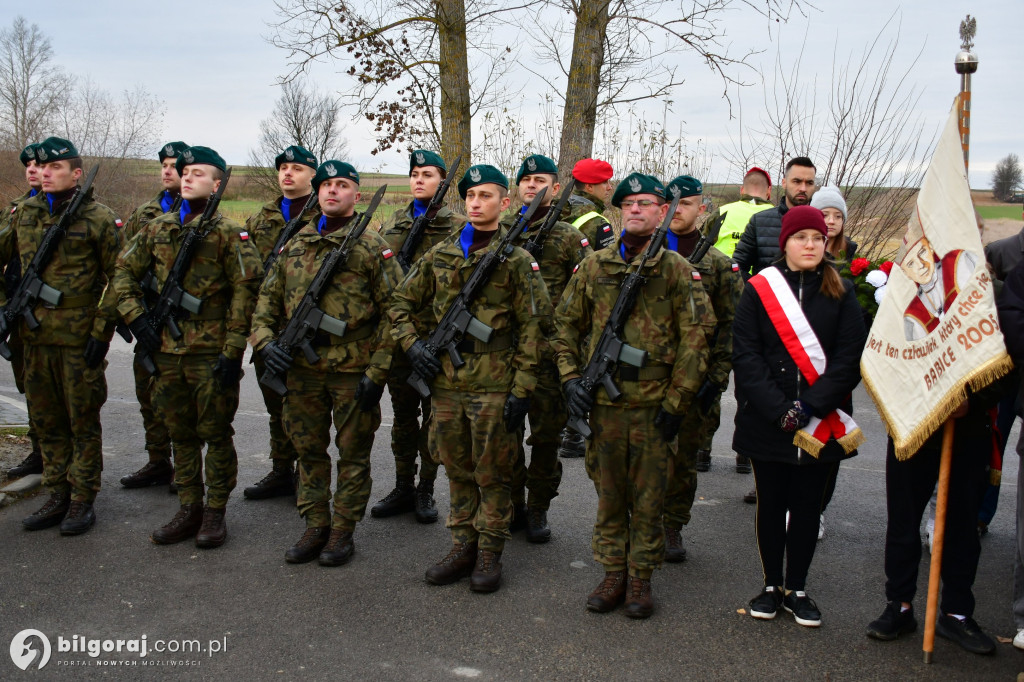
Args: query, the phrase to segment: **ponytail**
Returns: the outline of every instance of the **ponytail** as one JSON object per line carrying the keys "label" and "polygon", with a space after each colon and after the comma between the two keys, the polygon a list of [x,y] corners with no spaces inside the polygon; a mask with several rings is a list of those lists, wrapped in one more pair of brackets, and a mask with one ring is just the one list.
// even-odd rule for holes
{"label": "ponytail", "polygon": [[838,271],[830,262],[825,261],[822,274],[822,283],[820,289],[821,293],[828,297],[839,301],[845,293],[845,287]]}

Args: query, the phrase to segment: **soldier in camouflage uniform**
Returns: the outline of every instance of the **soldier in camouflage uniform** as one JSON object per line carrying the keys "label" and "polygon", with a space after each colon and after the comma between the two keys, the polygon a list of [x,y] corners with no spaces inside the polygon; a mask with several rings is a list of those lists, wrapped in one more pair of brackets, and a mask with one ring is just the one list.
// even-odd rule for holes
{"label": "soldier in camouflage uniform", "polygon": [[[267,262],[285,226],[292,217],[302,210],[313,191],[311,183],[318,166],[316,156],[302,146],[292,145],[283,150],[275,159],[279,185],[282,195],[268,202],[246,222],[246,229],[254,241],[263,263]],[[271,471],[255,484],[244,489],[243,493],[246,499],[265,499],[295,493],[295,464],[298,456],[285,430],[282,419],[283,398],[274,391],[260,384],[264,402],[270,416],[270,447]],[[262,376],[266,370],[262,357],[255,353],[253,360],[257,377]],[[300,220],[307,223],[319,213],[311,208]]]}
{"label": "soldier in camouflage uniform", "polygon": [[[536,543],[548,542],[551,535],[546,513],[553,498],[557,496],[562,470],[558,455],[562,429],[565,425],[567,413],[550,345],[547,340],[554,335],[553,324],[549,319],[543,330],[545,339],[542,347],[541,366],[537,374],[537,386],[531,395],[529,417],[531,434],[528,443],[531,447],[530,465],[527,470],[525,450],[521,434],[514,471],[512,492],[513,514],[511,532],[525,527],[528,541]],[[554,225],[537,256],[541,276],[544,281],[553,305],[557,305],[565,286],[578,264],[592,252],[587,238],[568,223],[559,220]],[[557,180],[557,164],[548,157],[537,154],[525,158],[516,177],[518,197],[523,203],[520,212],[525,211],[541,189],[547,190],[542,203],[517,242],[521,246],[534,236],[544,222],[561,187]],[[507,230],[519,215],[514,213],[501,220]],[[529,489],[529,505],[526,499],[526,489]]]}
{"label": "soldier in camouflage uniform", "polygon": [[698,275],[679,254],[662,249],[647,262],[646,280],[623,330],[624,342],[648,354],[643,368],[619,363],[612,377],[623,394],[614,404],[602,388],[592,395],[581,386],[581,375],[608,320],[631,262],[642,253],[667,211],[664,188],[655,177],[633,173],[620,183],[611,201],[624,212],[624,232],[611,248],[598,251],[583,261],[564,292],[556,312],[556,334],[553,344],[571,415],[589,414],[593,437],[586,454],[586,467],[598,493],[598,508],[592,543],[595,559],[605,567],[606,577],[586,601],[588,610],[610,612],[625,601],[626,616],[644,619],[653,613],[650,576],[664,558],[662,507],[678,430],[707,370],[707,342],[715,321]]}
{"label": "soldier in camouflage uniform", "polygon": [[[286,562],[303,563],[317,558],[323,567],[346,564],[354,554],[353,531],[363,517],[371,490],[370,457],[375,432],[381,423],[380,404],[394,343],[386,313],[392,291],[403,276],[390,247],[376,232],[368,228],[351,247],[347,261],[339,264],[318,303],[325,314],[348,324],[342,337],[319,331],[316,343],[320,360],[310,364],[302,352],[293,357],[277,340],[278,332],[286,326],[330,251],[340,246],[362,217],[354,211],[360,197],[358,172],[349,164],[332,160],[321,165],[312,181],[323,213],[304,227],[289,243],[262,285],[253,324],[254,346],[268,368],[278,375],[287,373],[283,416],[284,426],[299,456],[298,510],[307,523],[305,533],[285,554]],[[331,460],[328,449],[332,419],[337,433],[335,443],[338,449],[337,485],[331,510]]]}
{"label": "soldier in camouflage uniform", "polygon": [[[117,319],[116,300],[103,292],[111,278],[120,244],[120,222],[110,209],[94,200],[91,187],[54,255],[39,277],[63,295],[56,306],[40,302],[33,311],[40,325],[29,331],[22,318],[17,320],[25,347],[25,388],[30,420],[38,431],[43,461],[43,484],[52,494],[42,508],[21,522],[26,529],[36,530],[59,524],[63,535],[76,535],[87,531],[95,522],[93,502],[100,487],[102,466],[102,433],[99,412],[106,399],[105,358]],[[23,273],[34,257],[47,229],[56,222],[73,196],[82,173],[82,161],[72,142],[51,136],[34,149],[43,191],[20,205],[13,221],[0,231],[0,262],[8,262],[14,253],[20,255]],[[7,305],[6,294],[0,303]]]}
{"label": "soldier in camouflage uniform", "polygon": [[119,255],[114,283],[118,298],[118,308],[139,344],[150,353],[157,369],[152,396],[153,409],[164,418],[175,448],[175,473],[180,509],[170,521],[150,535],[155,544],[171,544],[194,538],[197,548],[220,547],[226,540],[225,508],[237,476],[237,455],[234,447],[232,421],[237,408],[241,367],[257,285],[263,271],[258,253],[245,229],[219,212],[203,228],[202,237],[180,282],[186,292],[202,301],[199,314],[179,314],[176,321],[183,335],[176,341],[166,327],[155,332],[146,319],[141,281],[150,270],[161,290],[187,233],[197,228],[210,196],[221,184],[226,166],[219,154],[208,147],[194,146],[181,152],[175,166],[182,179],[180,211],[159,216],[146,225]]}
{"label": "soldier in camouflage uniform", "polygon": [[[430,399],[421,397],[407,382],[412,368],[401,349],[396,349],[387,383],[394,414],[390,441],[396,464],[396,487],[370,509],[372,516],[381,518],[414,511],[417,521],[424,523],[436,522],[438,515],[433,495],[438,463],[428,446]],[[395,211],[379,232],[397,254],[408,237],[414,220],[425,213],[432,197],[447,174],[446,164],[438,154],[425,150],[415,150],[410,156],[410,186],[414,201],[403,211]],[[466,218],[442,206],[426,225],[422,240],[413,255],[413,263],[417,262],[434,246],[465,224]],[[419,457],[419,484],[415,485],[417,453]]]}
{"label": "soldier in camouflage uniform", "polygon": [[[127,488],[139,488],[154,485],[172,484],[169,491],[175,492],[173,485],[172,446],[169,433],[164,421],[156,416],[151,405],[153,378],[137,360],[133,364],[136,395],[139,402],[145,433],[145,444],[149,460],[141,469],[121,478],[120,483]],[[177,157],[188,147],[184,142],[176,141],[165,144],[158,153],[161,166],[161,192],[148,202],[138,207],[129,218],[125,226],[125,244],[129,241],[154,219],[170,211],[177,211],[180,206],[180,195],[181,179],[175,167]],[[145,292],[151,299],[156,292]]]}
{"label": "soldier in camouflage uniform", "polygon": [[406,352],[413,368],[431,386],[433,416],[430,428],[430,451],[440,456],[450,482],[450,512],[447,524],[452,532],[453,546],[447,557],[426,571],[426,580],[433,584],[449,584],[469,575],[472,591],[493,592],[501,586],[501,558],[511,518],[510,488],[518,434],[529,408],[529,395],[535,388],[544,328],[552,306],[537,265],[524,250],[514,247],[467,309],[481,322],[493,328],[493,337],[485,344],[468,335],[457,345],[466,364],[456,369],[445,351],[439,359],[430,352],[424,340],[438,323],[486,252],[497,247],[500,215],[509,206],[508,179],[493,166],[479,165],[470,167],[458,185],[470,222],[425,255],[396,290],[391,310],[395,339]]}
{"label": "soldier in camouflage uniform", "polygon": [[[9,212],[0,217],[0,232],[16,219],[17,209],[23,202],[39,193],[41,189],[40,167],[35,157],[35,150],[38,144],[27,145],[21,152],[19,158],[25,169],[25,176],[29,189],[22,195],[11,201]],[[29,429],[27,434],[31,444],[30,454],[19,464],[7,470],[6,474],[10,479],[43,472],[43,462],[35,427],[29,419]],[[24,345],[21,339],[19,328],[16,324],[10,331],[8,346],[12,356],[11,363],[17,389],[24,395]],[[20,279],[21,271],[21,263],[18,255],[14,253],[4,270],[4,283],[8,298],[12,295]]]}
{"label": "soldier in camouflage uniform", "polygon": [[[710,457],[711,442],[720,421],[720,397],[727,385],[731,367],[732,341],[732,324],[736,305],[744,287],[737,264],[712,246],[698,262],[691,266],[701,274],[701,282],[709,298],[717,323],[711,338],[707,373],[696,395],[693,406],[686,414],[681,428],[664,506],[665,560],[674,564],[687,558],[680,531],[689,521],[697,483],[697,461],[701,452]],[[701,239],[701,232],[696,228],[697,220],[705,209],[702,199],[702,183],[694,177],[684,175],[676,178],[667,185],[669,192],[677,190],[681,198],[667,236],[666,249],[675,251],[685,258],[690,258]]]}

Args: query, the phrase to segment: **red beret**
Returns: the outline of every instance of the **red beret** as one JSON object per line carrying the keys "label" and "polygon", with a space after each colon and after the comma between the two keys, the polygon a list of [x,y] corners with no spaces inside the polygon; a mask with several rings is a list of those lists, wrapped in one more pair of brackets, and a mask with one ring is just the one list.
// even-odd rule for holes
{"label": "red beret", "polygon": [[779,248],[784,251],[786,242],[790,236],[804,229],[813,229],[827,236],[827,228],[822,211],[809,205],[800,205],[787,210],[782,219],[782,227],[779,238]]}
{"label": "red beret", "polygon": [[769,187],[771,187],[771,180],[770,176],[768,172],[759,167],[754,166],[749,169],[743,178],[746,178],[746,176],[756,172],[763,174],[767,180]]}
{"label": "red beret", "polygon": [[601,160],[588,158],[581,160],[574,165],[572,172],[573,177],[579,182],[586,184],[597,184],[610,180],[614,173],[612,166],[608,163]]}

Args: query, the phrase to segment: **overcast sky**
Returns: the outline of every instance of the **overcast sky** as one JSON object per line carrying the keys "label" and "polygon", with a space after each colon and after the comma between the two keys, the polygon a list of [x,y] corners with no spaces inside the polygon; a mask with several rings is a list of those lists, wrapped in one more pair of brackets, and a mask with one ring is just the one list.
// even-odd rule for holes
{"label": "overcast sky", "polygon": [[[230,164],[244,164],[257,136],[259,121],[268,115],[277,96],[276,77],[286,72],[285,53],[266,42],[275,10],[272,0],[221,0],[188,6],[188,12],[176,13],[174,4],[101,0],[36,4],[1,0],[9,20],[19,13],[51,38],[57,62],[72,73],[90,76],[101,87],[116,92],[142,84],[166,102],[163,138],[216,147]],[[1024,24],[1024,1],[996,0],[970,4],[947,1],[894,3],[887,0],[814,0],[818,10],[793,17],[787,26],[775,26],[750,13],[731,12],[723,25],[734,50],[747,46],[765,51],[752,61],[770,71],[778,46],[785,55],[794,52],[808,35],[803,71],[823,88],[831,70],[834,45],[838,39],[839,59],[858,52],[885,27],[894,11],[901,27],[889,26],[887,36],[899,39],[897,68],[904,68],[921,52],[909,82],[923,92],[918,108],[929,137],[942,125],[960,85],[952,64],[959,47],[958,25],[968,10],[977,14],[978,30],[975,49],[981,64],[974,78],[971,148],[971,182],[973,187],[988,187],[995,162],[1012,151],[1024,157],[1024,95],[1021,29]],[[667,129],[678,130],[681,123],[688,136],[705,139],[712,149],[736,135],[740,122],[729,117],[720,82],[697,60],[683,56],[679,64],[688,71],[686,83],[675,92]],[[404,172],[406,161],[396,153],[370,156],[372,130],[364,122],[346,122],[352,160],[359,169]],[[315,71],[317,85],[335,92],[348,84],[338,65],[327,64]],[[744,122],[750,123],[759,113],[762,91],[756,85],[741,92]],[[525,95],[524,112],[539,110],[539,96]]]}

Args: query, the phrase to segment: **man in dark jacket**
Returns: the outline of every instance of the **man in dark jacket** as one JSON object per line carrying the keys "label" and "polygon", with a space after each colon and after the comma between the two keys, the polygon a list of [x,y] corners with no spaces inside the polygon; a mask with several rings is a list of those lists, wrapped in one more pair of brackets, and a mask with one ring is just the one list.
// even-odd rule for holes
{"label": "man in dark jacket", "polygon": [[765,210],[753,215],[733,253],[733,258],[739,265],[741,274],[746,278],[766,267],[779,258],[781,254],[778,244],[781,227],[782,217],[788,209],[795,206],[808,204],[815,187],[815,166],[808,157],[795,157],[787,163],[781,186],[784,191],[784,197],[775,210]]}

